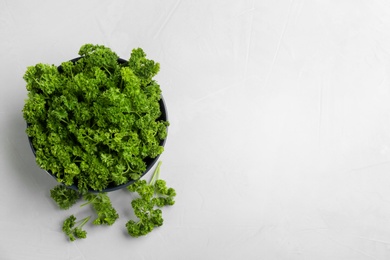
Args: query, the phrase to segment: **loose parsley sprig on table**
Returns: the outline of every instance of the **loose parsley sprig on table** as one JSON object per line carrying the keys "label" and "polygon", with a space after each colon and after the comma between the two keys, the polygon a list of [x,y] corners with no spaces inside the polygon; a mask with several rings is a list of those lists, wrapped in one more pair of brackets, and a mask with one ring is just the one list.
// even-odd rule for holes
{"label": "loose parsley sprig on table", "polygon": [[93,221],[93,224],[98,225],[104,225],[102,224],[111,225],[115,223],[115,222],[119,217],[118,213],[112,205],[110,199],[106,193],[102,193],[96,194],[88,193],[83,196],[85,200],[87,200],[88,201],[80,206],[84,206],[90,204],[91,204],[94,209],[96,212],[98,217]]}
{"label": "loose parsley sprig on table", "polygon": [[148,184],[145,180],[140,180],[127,187],[130,192],[135,192],[141,197],[134,199],[131,203],[132,207],[136,216],[139,220],[138,221],[130,220],[125,224],[129,235],[133,237],[137,237],[145,235],[151,232],[156,227],[163,225],[162,211],[160,208],[164,206],[170,206],[175,203],[174,198],[176,195],[175,189],[166,187],[166,182],[163,180],[159,180],[161,161],[157,165],[151,180]]}
{"label": "loose parsley sprig on table", "polygon": [[77,239],[81,239],[86,238],[87,232],[81,228],[89,221],[90,217],[90,216],[85,218],[78,222],[76,222],[76,218],[74,215],[70,215],[63,223],[62,230],[68,236],[70,241],[74,241]]}
{"label": "loose parsley sprig on table", "polygon": [[[110,200],[109,196],[105,193],[101,193],[97,194],[87,193],[82,196],[79,192],[71,189],[63,185],[58,185],[50,190],[51,196],[58,206],[62,209],[68,209],[75,204],[78,199],[82,198],[87,201],[79,207],[82,207],[88,205],[92,205],[93,208],[97,215],[97,218],[93,222],[94,225],[112,225],[118,219],[119,215],[113,207]],[[84,224],[88,222],[91,216],[84,218],[81,222],[81,224],[74,227],[76,223],[76,219],[74,215],[71,215],[64,221],[62,231],[69,237],[70,241],[74,241],[77,238],[85,238],[87,233],[82,228]]]}

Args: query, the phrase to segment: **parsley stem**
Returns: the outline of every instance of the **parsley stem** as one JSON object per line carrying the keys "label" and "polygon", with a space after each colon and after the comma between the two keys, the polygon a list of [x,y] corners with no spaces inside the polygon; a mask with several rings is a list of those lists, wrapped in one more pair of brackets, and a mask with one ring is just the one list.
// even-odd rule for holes
{"label": "parsley stem", "polygon": [[82,207],[84,206],[92,203],[96,200],[97,196],[93,196],[95,197],[93,199],[86,202],[79,206]]}
{"label": "parsley stem", "polygon": [[111,72],[105,67],[103,67],[107,73],[108,73],[110,77],[112,76]]}
{"label": "parsley stem", "polygon": [[128,161],[126,161],[127,167],[127,169],[122,173],[124,174],[128,172],[129,172],[130,169],[131,171],[131,172],[135,173],[135,172],[130,166]]}
{"label": "parsley stem", "polygon": [[154,172],[152,177],[149,183],[149,184],[154,185],[155,182],[158,178],[159,180],[160,169],[162,162],[163,161],[159,161]]}
{"label": "parsley stem", "polygon": [[97,144],[97,142],[91,137],[87,134],[84,134],[81,136],[86,137],[92,141],[93,141],[94,144]]}
{"label": "parsley stem", "polygon": [[81,228],[88,222],[91,217],[92,216],[89,216],[79,221],[82,222],[76,226],[80,228]]}
{"label": "parsley stem", "polygon": [[40,86],[42,86],[42,84],[35,78],[33,78],[35,82],[36,83]]}
{"label": "parsley stem", "polygon": [[135,111],[129,111],[129,113],[133,113],[137,115],[139,117],[140,117],[142,116]]}

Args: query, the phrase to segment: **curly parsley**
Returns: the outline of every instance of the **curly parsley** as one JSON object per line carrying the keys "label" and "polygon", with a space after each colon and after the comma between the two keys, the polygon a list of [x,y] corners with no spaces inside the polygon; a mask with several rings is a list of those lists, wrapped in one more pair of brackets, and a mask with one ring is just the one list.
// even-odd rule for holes
{"label": "curly parsley", "polygon": [[106,193],[102,193],[96,194],[89,193],[84,195],[84,198],[87,202],[80,206],[88,205],[86,204],[92,204],[92,206],[96,212],[98,217],[93,221],[93,224],[98,225],[111,225],[115,223],[115,222],[119,217],[118,213],[112,205],[109,197]]}
{"label": "curly parsley", "polygon": [[176,191],[172,188],[168,188],[165,181],[158,179],[161,165],[161,160],[157,166],[154,172],[150,183],[148,183],[144,180],[140,180],[128,186],[128,191],[135,192],[139,195],[139,198],[134,199],[131,203],[133,209],[136,216],[139,220],[138,221],[130,220],[125,224],[129,235],[133,237],[137,237],[145,235],[151,232],[155,228],[163,225],[162,211],[160,208],[164,206],[170,206],[175,203],[174,198],[176,195]]}
{"label": "curly parsley", "polygon": [[27,84],[28,96],[23,109],[23,115],[28,124],[27,133],[35,150],[37,164],[55,176],[59,182],[68,186],[75,185],[80,192],[93,191],[101,191],[109,187],[121,185],[133,180],[137,180],[146,169],[145,159],[158,157],[163,151],[162,141],[166,138],[168,122],[161,119],[160,101],[161,97],[161,88],[153,78],[159,72],[160,64],[148,59],[144,51],[139,48],[133,50],[129,60],[123,63],[118,62],[118,55],[103,45],[84,44],[79,50],[80,60],[63,62],[59,68],[53,65],[39,64],[28,67],[23,77]]}
{"label": "curly parsley", "polygon": [[81,228],[89,221],[90,217],[90,216],[85,218],[78,222],[76,222],[76,218],[73,214],[66,219],[65,219],[63,223],[62,230],[69,239],[70,241],[74,241],[77,239],[81,239],[86,238],[87,234],[87,232]]}
{"label": "curly parsley", "polygon": [[68,188],[63,185],[58,185],[56,186],[50,190],[50,195],[51,197],[56,203],[60,208],[65,210],[68,209],[77,202],[77,201],[81,196],[81,194],[77,191]]}

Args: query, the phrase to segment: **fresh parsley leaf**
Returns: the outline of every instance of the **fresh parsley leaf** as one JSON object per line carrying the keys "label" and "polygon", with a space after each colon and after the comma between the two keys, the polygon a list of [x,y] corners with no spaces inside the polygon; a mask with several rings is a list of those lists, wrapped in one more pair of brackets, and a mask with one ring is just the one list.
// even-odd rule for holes
{"label": "fresh parsley leaf", "polygon": [[51,197],[61,209],[68,209],[77,202],[77,201],[80,197],[81,196],[79,192],[72,189],[68,188],[63,185],[58,185],[56,186],[50,190],[50,195]]}

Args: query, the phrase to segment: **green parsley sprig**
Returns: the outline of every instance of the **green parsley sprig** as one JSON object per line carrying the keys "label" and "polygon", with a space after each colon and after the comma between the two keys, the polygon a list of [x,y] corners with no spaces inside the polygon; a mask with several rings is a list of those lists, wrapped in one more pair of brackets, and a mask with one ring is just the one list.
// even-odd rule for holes
{"label": "green parsley sprig", "polygon": [[97,214],[97,218],[93,221],[93,224],[98,225],[111,225],[115,223],[115,222],[119,217],[118,213],[112,205],[109,196],[105,193],[100,193],[96,194],[88,193],[83,196],[84,198],[87,202],[81,205],[81,206],[85,206],[86,205],[91,204]]}
{"label": "green parsley sprig", "polygon": [[87,234],[87,232],[81,228],[89,221],[90,217],[90,216],[85,218],[78,222],[76,222],[76,218],[73,214],[66,219],[63,223],[62,229],[63,231],[69,239],[70,241],[74,241],[77,239],[81,239],[86,238]]}
{"label": "green parsley sprig", "polygon": [[130,203],[138,220],[139,221],[130,220],[125,224],[129,235],[135,237],[143,236],[151,232],[156,227],[163,226],[163,220],[161,207],[166,206],[170,206],[175,203],[174,198],[176,195],[176,191],[172,188],[168,188],[165,181],[159,179],[161,161],[159,161],[157,166],[149,183],[144,180],[140,180],[128,186],[128,190],[132,192],[136,192],[140,197],[135,199]]}
{"label": "green parsley sprig", "polygon": [[51,197],[56,203],[60,208],[65,210],[68,209],[77,202],[77,201],[81,196],[81,195],[78,191],[68,188],[63,185],[58,185],[51,189],[50,191],[50,195]]}

